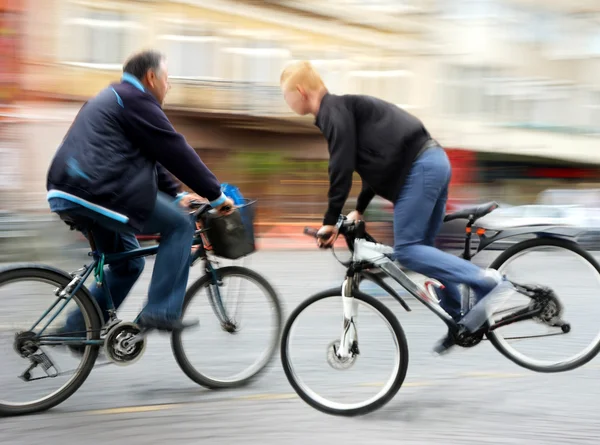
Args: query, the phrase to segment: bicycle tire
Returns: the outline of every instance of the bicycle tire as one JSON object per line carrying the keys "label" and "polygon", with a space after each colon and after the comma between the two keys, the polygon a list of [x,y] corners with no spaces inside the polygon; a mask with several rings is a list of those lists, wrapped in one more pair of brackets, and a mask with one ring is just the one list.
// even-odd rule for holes
{"label": "bicycle tire", "polygon": [[368,414],[382,407],[392,400],[403,384],[408,369],[409,353],[406,337],[398,319],[389,308],[375,298],[359,291],[353,290],[353,297],[371,306],[382,315],[389,324],[398,341],[400,356],[398,372],[389,390],[378,399],[367,405],[352,409],[337,409],[323,405],[308,395],[297,381],[291,367],[288,352],[288,337],[293,323],[302,312],[312,304],[325,298],[342,296],[340,288],[336,287],[316,294],[303,301],[290,315],[284,327],[282,335],[280,354],[285,375],[292,387],[302,400],[315,409],[324,413],[332,415],[350,417]]}
{"label": "bicycle tire", "polygon": [[[253,381],[264,372],[267,367],[273,360],[281,334],[283,313],[281,303],[276,292],[267,280],[258,273],[248,268],[237,266],[229,266],[217,269],[217,273],[222,277],[229,275],[244,276],[258,284],[262,289],[266,291],[265,294],[273,304],[275,311],[276,334],[269,346],[269,351],[259,368],[247,376],[241,379],[233,381],[221,381],[209,378],[197,370],[190,362],[185,353],[181,338],[182,332],[173,332],[171,339],[171,345],[176,361],[181,369],[191,380],[208,389],[237,388],[248,384]],[[208,273],[194,282],[188,289],[186,293],[183,305],[183,314],[198,291],[213,279]]]}
{"label": "bicycle tire", "polygon": [[[93,368],[98,355],[100,346],[96,345],[88,345],[84,353],[82,364],[77,375],[63,388],[41,400],[27,404],[14,406],[0,403],[0,416],[4,417],[30,414],[48,410],[62,403],[77,391],[88,377]],[[67,272],[41,265],[30,265],[32,266],[13,267],[0,271],[0,286],[15,280],[31,278],[46,280],[60,287],[65,286],[73,279]],[[82,286],[73,297],[81,303],[80,308],[85,319],[86,315],[90,321],[92,332],[92,339],[96,340],[100,339],[100,332],[102,325],[96,304],[86,287]]]}
{"label": "bicycle tire", "polygon": [[[498,270],[507,260],[525,250],[533,247],[548,246],[553,246],[562,248],[570,251],[580,256],[584,259],[600,274],[600,266],[592,256],[577,243],[566,239],[550,237],[542,237],[523,241],[510,247],[495,259],[489,267]],[[516,364],[526,369],[541,373],[553,373],[569,371],[577,368],[592,360],[600,351],[600,338],[596,343],[589,351],[588,353],[574,360],[566,362],[562,362],[551,366],[538,366],[527,362],[514,355],[504,347],[495,331],[485,333],[492,345],[503,355]]]}

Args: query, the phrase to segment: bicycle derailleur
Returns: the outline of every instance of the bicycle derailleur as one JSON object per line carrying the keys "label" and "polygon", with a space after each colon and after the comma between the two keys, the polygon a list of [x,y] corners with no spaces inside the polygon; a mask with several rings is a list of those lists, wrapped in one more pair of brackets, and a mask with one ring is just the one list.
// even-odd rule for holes
{"label": "bicycle derailleur", "polygon": [[[47,378],[52,378],[59,375],[58,369],[49,357],[40,347],[37,335],[33,331],[16,332],[13,348],[22,358],[30,360],[30,366],[18,377],[25,382]],[[32,372],[37,366],[41,366],[46,375],[41,377],[33,377]]]}
{"label": "bicycle derailleur", "polygon": [[561,317],[563,313],[563,306],[552,289],[544,286],[536,286],[534,287],[527,287],[528,291],[532,293],[532,303],[533,309],[538,313],[532,318],[537,322],[545,324],[552,327],[557,327],[561,329],[564,334],[569,333],[571,328],[570,324],[563,320]]}

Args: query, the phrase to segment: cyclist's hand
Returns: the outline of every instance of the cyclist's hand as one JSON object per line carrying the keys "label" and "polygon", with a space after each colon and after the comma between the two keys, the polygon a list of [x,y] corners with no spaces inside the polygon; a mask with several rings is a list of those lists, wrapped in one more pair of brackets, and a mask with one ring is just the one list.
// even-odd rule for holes
{"label": "cyclist's hand", "polygon": [[317,243],[320,248],[324,248],[329,247],[334,244],[338,234],[337,227],[329,225],[323,225],[317,233]]}
{"label": "cyclist's hand", "polygon": [[230,198],[226,198],[226,199],[222,204],[215,208],[215,209],[219,214],[224,216],[233,213],[234,207],[234,203]]}
{"label": "cyclist's hand", "polygon": [[208,202],[207,199],[200,196],[194,193],[190,193],[184,196],[183,196],[179,202],[180,205],[185,208],[188,208],[191,202],[195,201],[202,202]]}
{"label": "cyclist's hand", "polygon": [[347,219],[350,221],[356,221],[363,220],[363,216],[361,213],[356,210],[352,211],[347,215]]}

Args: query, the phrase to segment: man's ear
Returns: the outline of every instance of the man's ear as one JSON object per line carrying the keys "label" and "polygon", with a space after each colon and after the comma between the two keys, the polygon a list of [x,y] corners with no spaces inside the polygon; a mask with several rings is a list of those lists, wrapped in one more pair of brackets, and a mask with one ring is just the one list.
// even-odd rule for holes
{"label": "man's ear", "polygon": [[150,87],[153,88],[155,87],[156,79],[156,75],[153,70],[148,70],[146,74],[146,80]]}

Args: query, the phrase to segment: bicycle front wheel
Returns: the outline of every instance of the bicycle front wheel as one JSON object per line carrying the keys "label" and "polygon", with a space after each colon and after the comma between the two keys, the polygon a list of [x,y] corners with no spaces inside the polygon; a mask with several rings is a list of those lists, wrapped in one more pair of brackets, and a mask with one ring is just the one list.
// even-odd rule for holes
{"label": "bicycle front wheel", "polygon": [[[600,318],[600,267],[594,258],[579,245],[569,240],[544,237],[521,242],[505,250],[490,266],[498,270],[510,280],[521,285],[544,287],[547,295],[542,301],[534,302],[527,296],[516,292],[500,307],[496,308],[489,321],[490,325],[498,324],[498,327],[486,334],[493,346],[506,357],[518,365],[536,372],[548,373],[569,371],[583,365],[595,357],[600,350],[600,328],[598,322]],[[537,316],[505,325],[498,321],[510,319],[512,313],[537,308]]]}
{"label": "bicycle front wheel", "polygon": [[[400,388],[405,378],[408,365],[408,347],[403,329],[391,310],[376,299],[359,291],[353,291],[354,303],[357,307],[355,320],[357,347],[352,355],[345,358],[338,355],[342,331],[349,328],[341,324],[343,303],[339,288],[334,288],[309,297],[293,311],[284,327],[281,344],[281,359],[286,377],[298,395],[313,408],[328,414],[346,416],[364,415],[382,407],[392,399]],[[301,314],[307,316],[301,318],[308,323],[303,327],[299,322]],[[317,339],[311,344],[310,337]]]}
{"label": "bicycle front wheel", "polygon": [[[216,269],[213,274],[204,275],[187,290],[183,307],[183,316],[192,315],[200,318],[200,328],[174,332],[172,336],[172,347],[177,363],[186,375],[195,382],[209,389],[237,387],[248,384],[262,373],[273,358],[280,336],[282,324],[282,311],[279,299],[274,289],[261,275],[247,268],[234,266]],[[206,295],[206,299],[197,297]]]}

